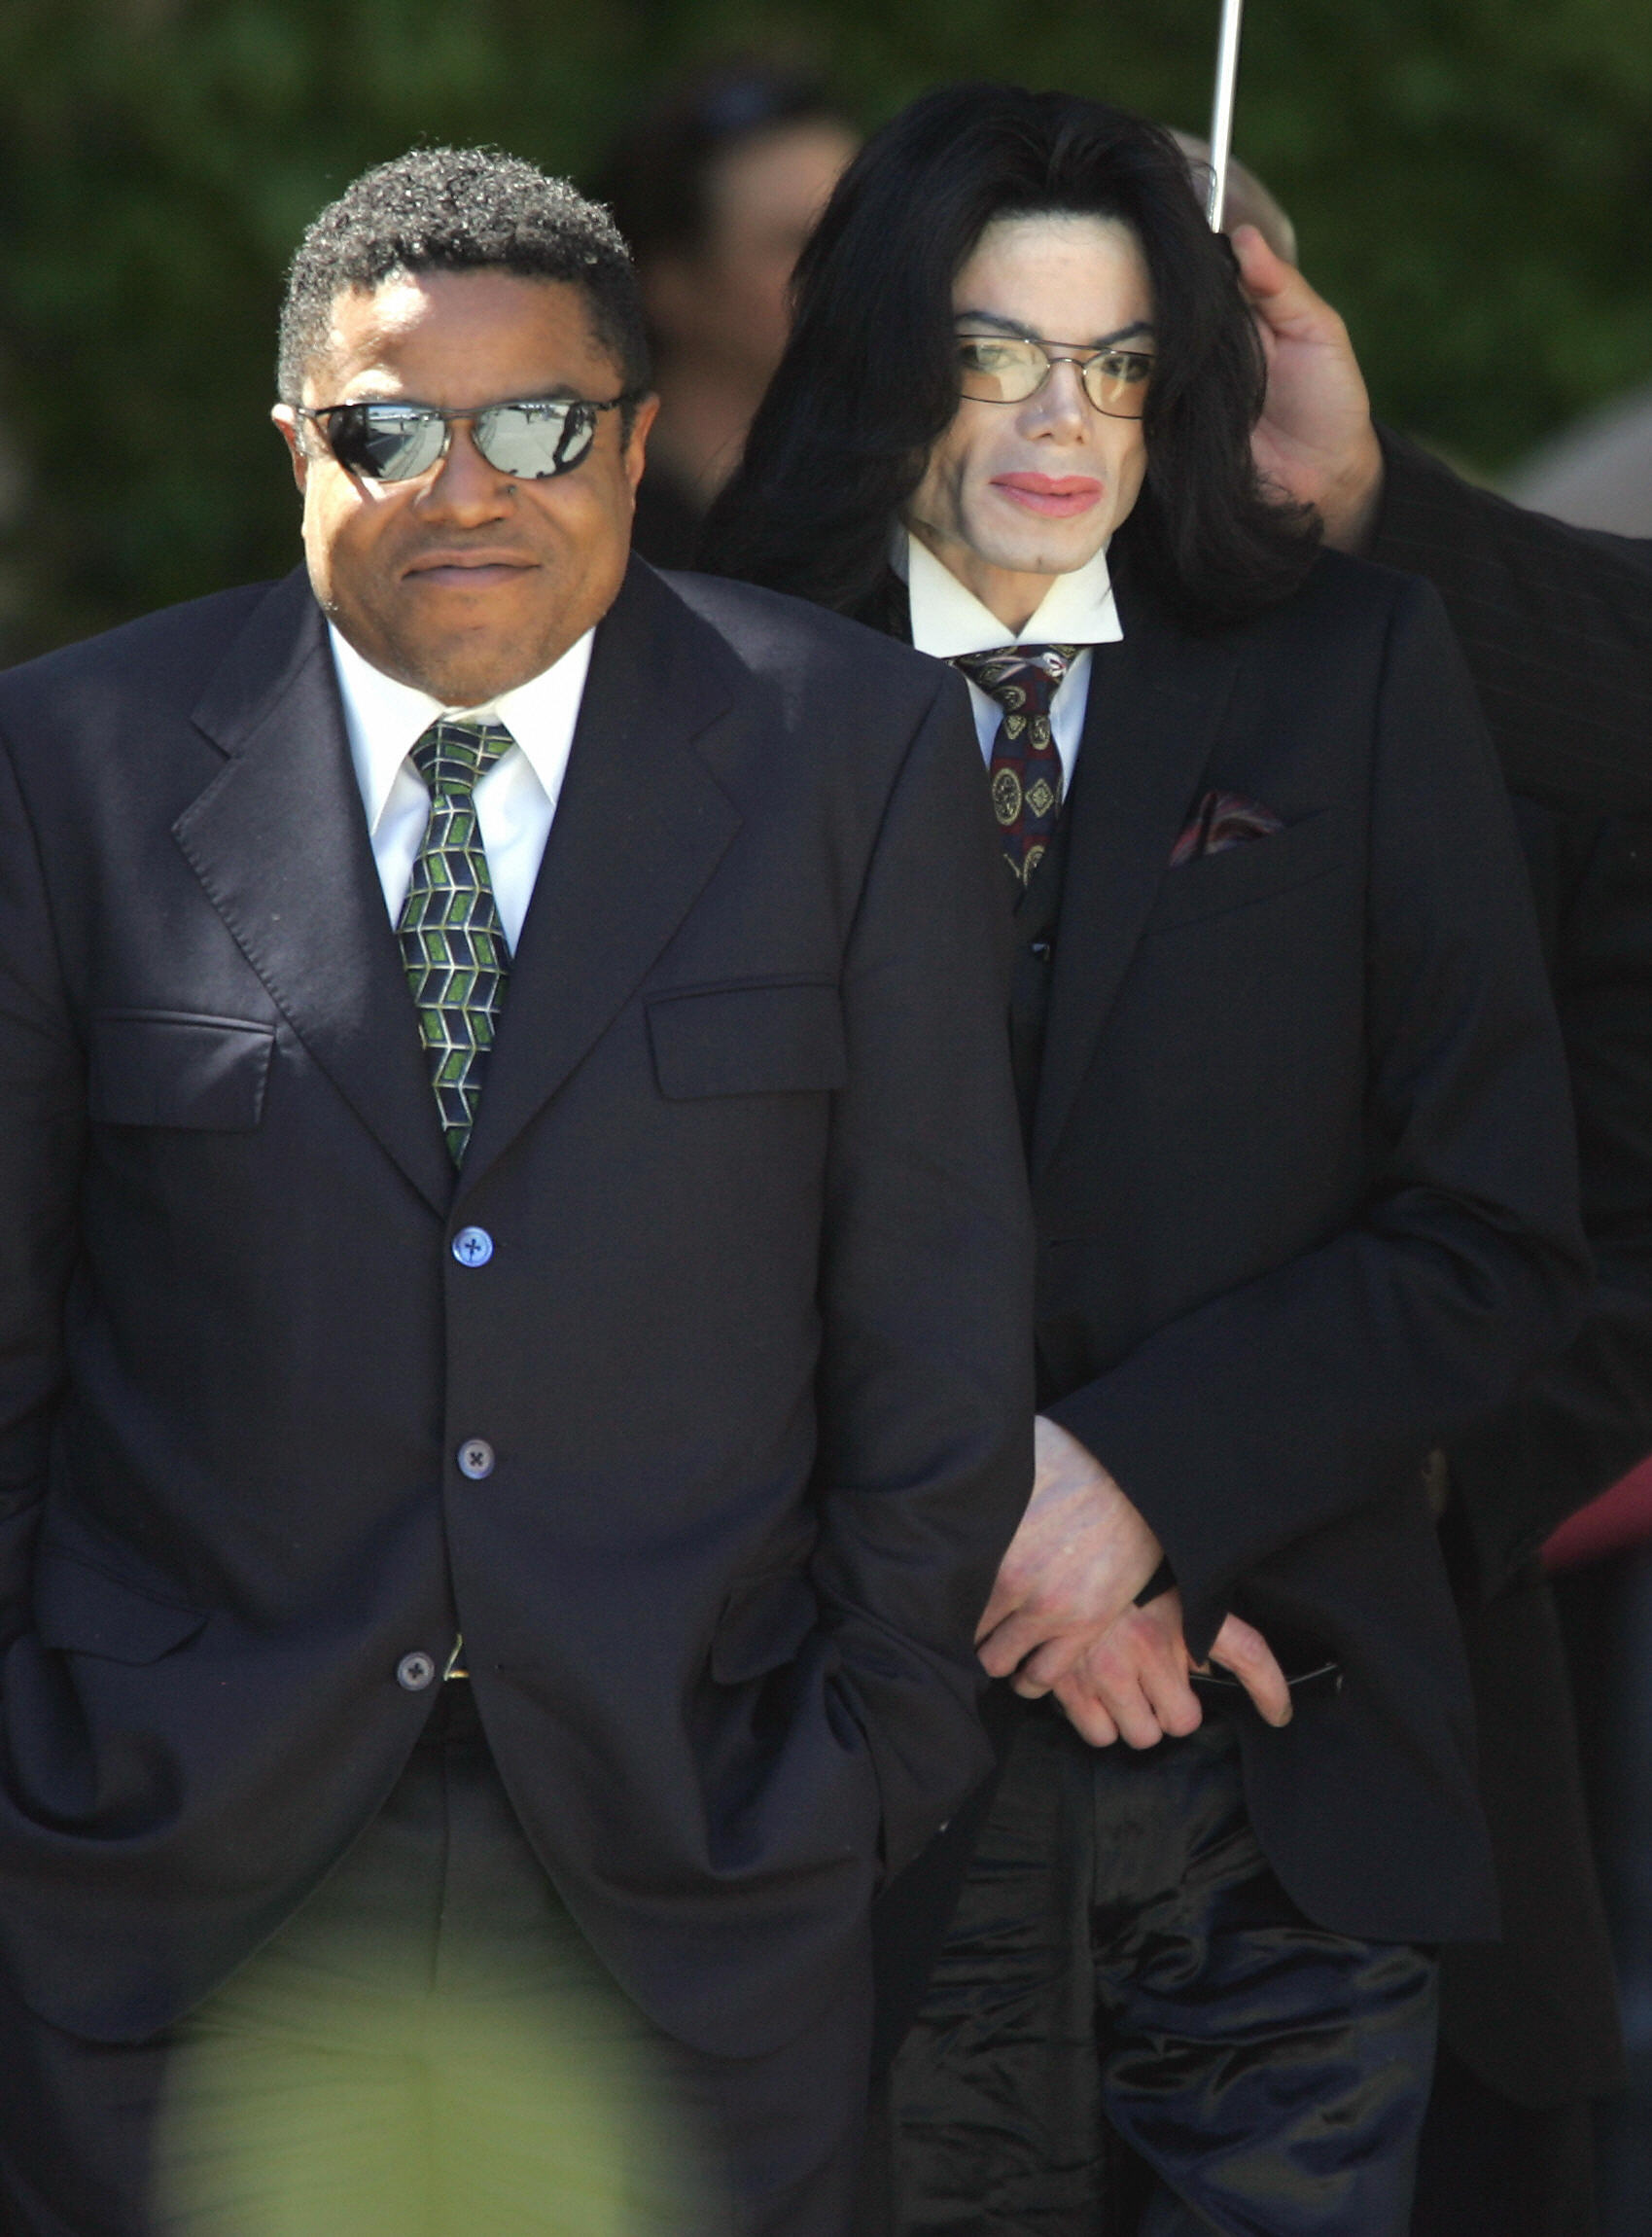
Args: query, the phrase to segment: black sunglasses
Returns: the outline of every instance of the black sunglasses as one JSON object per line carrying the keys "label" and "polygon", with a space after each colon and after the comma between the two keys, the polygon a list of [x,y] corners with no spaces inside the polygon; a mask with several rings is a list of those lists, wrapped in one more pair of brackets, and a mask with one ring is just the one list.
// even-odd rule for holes
{"label": "black sunglasses", "polygon": [[598,413],[638,403],[647,391],[635,390],[603,402],[570,399],[513,401],[473,410],[450,409],[397,400],[373,400],[315,408],[298,408],[298,417],[315,422],[334,456],[347,471],[366,479],[395,481],[418,478],[447,454],[454,422],[469,422],[477,450],[494,470],[524,479],[549,479],[573,471],[592,448]]}

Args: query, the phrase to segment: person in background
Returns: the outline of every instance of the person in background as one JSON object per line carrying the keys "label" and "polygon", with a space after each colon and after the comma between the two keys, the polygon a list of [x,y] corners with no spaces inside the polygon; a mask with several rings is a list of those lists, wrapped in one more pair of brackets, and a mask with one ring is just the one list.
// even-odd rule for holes
{"label": "person in background", "polygon": [[731,63],[669,89],[631,124],[607,157],[595,191],[608,203],[634,255],[644,300],[660,405],[638,495],[633,543],[640,555],[661,567],[688,566],[701,517],[736,464],[748,426],[784,349],[790,324],[791,277],[798,252],[859,139],[852,125],[814,79],[767,63]]}
{"label": "person in background", "polygon": [[[1567,1680],[1550,1588],[1535,1555],[1552,1529],[1652,1451],[1652,555],[1644,546],[1568,528],[1470,485],[1413,443],[1375,423],[1345,324],[1255,229],[1239,225],[1233,240],[1269,359],[1267,402],[1255,435],[1256,463],[1273,485],[1320,511],[1330,544],[1427,578],[1440,591],[1476,683],[1515,809],[1569,1059],[1579,1136],[1584,1219],[1598,1272],[1581,1332],[1568,1352],[1482,1425],[1446,1441],[1436,1478],[1473,1671],[1480,1725],[1481,1790],[1492,1826],[1503,1909],[1502,1940],[1445,1951],[1440,2073],[1425,2133],[1416,2229],[1427,2237],[1595,2237],[1589,2100],[1616,2089],[1623,2077],[1610,1964],[1588,1848]],[[1612,2229],[1644,2227],[1644,2192]],[[1645,1718],[1644,1677],[1632,1713]]]}
{"label": "person in background", "polygon": [[916,1868],[928,1891],[884,1935],[886,2007],[908,1993],[946,1924],[949,1856],[967,1880],[917,2026],[896,2064],[897,2225],[975,2237],[1102,2222],[1108,2122],[1152,2170],[1147,2230],[1393,2237],[1404,2227],[1433,2052],[1434,1941],[1494,1926],[1458,1631],[1423,1474],[1426,1454],[1565,1343],[1588,1269],[1575,1219],[1567,1083],[1516,841],[1466,674],[1427,586],[1318,550],[1296,507],[1265,497],[1249,455],[1264,369],[1251,319],[1168,134],[1085,99],[979,85],[928,95],[884,128],[846,174],[801,261],[794,336],[705,536],[708,563],[847,612],[957,664],[970,681],[1015,948],[1012,1029],[1038,1230],[1039,1473],[979,1630],[1005,1753],[997,1798],[961,1816]]}

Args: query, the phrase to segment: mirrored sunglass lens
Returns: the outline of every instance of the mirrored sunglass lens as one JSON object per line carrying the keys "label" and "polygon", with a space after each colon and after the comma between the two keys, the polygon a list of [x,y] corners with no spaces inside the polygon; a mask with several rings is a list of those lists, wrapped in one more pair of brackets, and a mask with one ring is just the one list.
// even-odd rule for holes
{"label": "mirrored sunglass lens", "polygon": [[1034,345],[1007,337],[963,337],[957,342],[962,393],[974,401],[1018,402],[1033,394],[1045,374],[1046,364],[1042,354]]}
{"label": "mirrored sunglass lens", "polygon": [[444,425],[437,414],[388,406],[365,405],[331,413],[327,422],[330,441],[335,456],[348,470],[369,479],[395,480],[414,478],[427,470],[440,455],[444,445]]}
{"label": "mirrored sunglass lens", "polygon": [[474,430],[477,446],[492,467],[520,479],[543,479],[568,472],[586,455],[594,439],[595,413],[584,404],[561,401],[501,406],[478,413]]}

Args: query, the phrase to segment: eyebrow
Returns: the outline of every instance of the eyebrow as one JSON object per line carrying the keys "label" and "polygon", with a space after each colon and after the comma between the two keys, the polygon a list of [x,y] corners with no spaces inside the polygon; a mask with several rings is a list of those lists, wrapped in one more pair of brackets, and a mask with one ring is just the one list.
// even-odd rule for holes
{"label": "eyebrow", "polygon": [[[982,309],[964,309],[955,313],[955,327],[966,322],[977,323],[1015,337],[1041,343],[1045,338],[1022,323]],[[1155,338],[1155,331],[1150,321],[1139,320],[1089,343],[1074,345],[1092,349],[1105,349],[1136,337]]]}
{"label": "eyebrow", "polygon": [[[484,404],[462,408],[443,408],[431,406],[421,399],[402,393],[369,392],[347,400],[350,405],[379,404],[404,405],[414,409],[448,408],[473,414],[510,405],[574,402],[594,402],[570,385],[564,384],[557,388],[527,393],[517,393]],[[334,406],[323,408],[338,409],[346,407]]]}

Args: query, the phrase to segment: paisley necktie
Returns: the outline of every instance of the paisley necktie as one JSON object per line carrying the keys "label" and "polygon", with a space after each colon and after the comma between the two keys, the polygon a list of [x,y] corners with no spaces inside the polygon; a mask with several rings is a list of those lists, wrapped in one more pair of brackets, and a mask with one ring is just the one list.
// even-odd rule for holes
{"label": "paisley necktie", "polygon": [[954,657],[952,663],[998,702],[1002,713],[990,763],[991,797],[1008,866],[1019,887],[1030,881],[1056,827],[1063,799],[1063,770],[1051,728],[1050,710],[1054,695],[1081,648],[1071,645],[1026,645]]}

